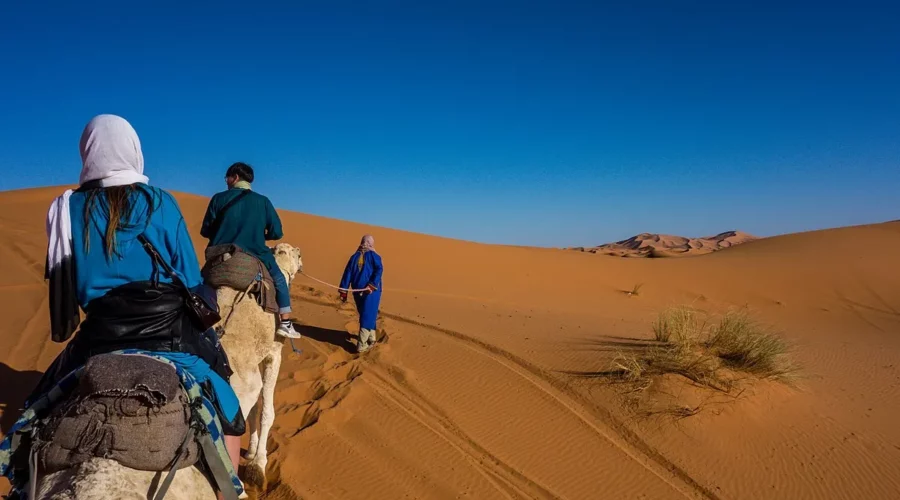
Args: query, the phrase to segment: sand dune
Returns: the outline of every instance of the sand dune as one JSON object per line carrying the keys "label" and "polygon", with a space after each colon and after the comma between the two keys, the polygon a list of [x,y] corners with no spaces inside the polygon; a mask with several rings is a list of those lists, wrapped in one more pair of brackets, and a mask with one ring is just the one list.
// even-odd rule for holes
{"label": "sand dune", "polygon": [[698,238],[689,238],[678,236],[659,234],[643,233],[622,241],[587,248],[583,247],[572,248],[572,250],[590,253],[622,257],[665,257],[695,255],[702,255],[758,239],[757,237],[738,231],[728,231],[713,236]]}
{"label": "sand dune", "polygon": [[[438,238],[282,211],[287,241],[302,248],[307,273],[334,282],[363,231],[375,234],[386,268],[382,328],[387,340],[366,356],[351,354],[355,311],[338,302],[331,291],[301,277],[292,286],[303,331],[302,356],[286,349],[276,398],[277,416],[272,440],[267,498],[545,498],[750,499],[765,498],[900,499],[900,373],[900,222],[765,238],[693,259],[603,259],[573,251],[495,246]],[[635,418],[619,389],[608,382],[569,374],[606,369],[613,355],[608,343],[650,338],[650,324],[660,309],[683,302],[717,313],[732,307],[746,307],[796,346],[795,356],[807,375],[796,389],[772,382],[755,383],[737,397],[713,398],[677,380],[671,390],[706,403],[699,414],[680,420]],[[60,348],[48,340],[43,266],[45,251],[44,214],[58,187],[0,193],[0,344],[0,427],[8,428],[26,391]],[[204,244],[198,233],[206,198],[178,195],[200,255]],[[637,284],[643,285],[639,297],[626,294]]]}

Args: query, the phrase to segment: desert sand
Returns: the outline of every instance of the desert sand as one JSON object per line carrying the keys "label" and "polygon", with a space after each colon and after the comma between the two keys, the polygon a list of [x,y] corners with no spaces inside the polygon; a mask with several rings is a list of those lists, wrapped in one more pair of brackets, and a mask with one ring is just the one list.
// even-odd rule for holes
{"label": "desert sand", "polygon": [[[609,499],[900,499],[900,247],[900,221],[760,239],[690,259],[620,259],[562,250],[483,245],[281,211],[287,242],[301,248],[307,274],[335,282],[363,232],[372,232],[385,262],[382,343],[361,358],[352,352],[355,311],[339,303],[333,291],[300,276],[291,287],[303,338],[300,356],[286,347],[276,398],[277,416],[272,438],[266,499],[524,498]],[[689,418],[638,418],[628,408],[621,390],[604,380],[574,375],[608,368],[611,356],[608,343],[652,337],[650,324],[664,307],[687,303],[714,312],[743,306],[794,344],[794,356],[806,375],[794,387],[764,380],[731,397],[707,400],[685,382],[671,387],[700,402],[704,409]],[[61,187],[0,193],[0,421],[3,430],[14,422],[21,400],[61,347],[49,341],[44,270],[46,209]],[[178,195],[200,256],[205,245],[198,228],[208,200],[194,195]],[[626,294],[637,284],[643,285],[637,297]]]}
{"label": "desert sand", "polygon": [[601,245],[594,247],[576,247],[571,250],[597,254],[624,257],[665,257],[702,255],[759,239],[755,236],[739,231],[728,231],[712,236],[697,238],[690,238],[679,236],[650,233],[642,233],[625,240]]}

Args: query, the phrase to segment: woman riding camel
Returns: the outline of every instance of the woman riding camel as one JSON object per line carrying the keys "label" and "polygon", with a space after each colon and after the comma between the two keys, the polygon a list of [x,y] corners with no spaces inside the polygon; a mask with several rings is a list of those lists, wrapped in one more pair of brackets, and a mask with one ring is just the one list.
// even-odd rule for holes
{"label": "woman riding camel", "polygon": [[29,400],[28,405],[54,386],[65,375],[84,364],[90,356],[125,349],[141,349],[165,357],[194,376],[217,407],[228,451],[236,470],[244,424],[238,401],[227,380],[231,373],[226,357],[213,330],[203,331],[191,317],[185,287],[199,294],[202,286],[199,264],[180,207],[168,192],[148,185],[139,138],[131,125],[123,118],[113,115],[98,115],[88,123],[81,136],[80,150],[83,163],[79,189],[67,191],[52,203],[47,221],[49,243],[47,265],[50,294],[51,335],[54,342],[64,342],[71,337],[79,323],[79,306],[86,314],[78,332],[46,372]]}

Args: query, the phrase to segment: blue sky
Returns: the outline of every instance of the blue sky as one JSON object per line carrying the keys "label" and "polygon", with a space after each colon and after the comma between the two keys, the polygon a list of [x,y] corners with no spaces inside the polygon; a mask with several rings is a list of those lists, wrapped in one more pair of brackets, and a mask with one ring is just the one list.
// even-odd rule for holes
{"label": "blue sky", "polygon": [[2,2],[0,17],[0,190],[78,182],[78,140],[83,126],[96,113],[116,113],[131,121],[141,138],[150,182],[165,188],[209,195],[223,188],[223,171],[234,161],[250,162],[257,171],[256,187],[281,208],[427,233],[487,242],[549,246],[594,245],[648,231],[698,236],[734,229],[766,235],[900,218],[900,7],[897,3],[681,2],[616,2],[633,6],[603,6],[598,2],[290,2],[118,2]]}

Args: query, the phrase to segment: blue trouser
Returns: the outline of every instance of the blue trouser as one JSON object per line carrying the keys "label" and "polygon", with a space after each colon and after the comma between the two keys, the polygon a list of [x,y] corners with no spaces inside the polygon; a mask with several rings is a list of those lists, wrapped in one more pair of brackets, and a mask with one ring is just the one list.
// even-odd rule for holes
{"label": "blue trouser", "polygon": [[381,295],[381,290],[370,293],[366,292],[358,292],[354,293],[354,298],[360,318],[360,328],[371,330],[375,330]]}
{"label": "blue trouser", "polygon": [[276,296],[276,302],[279,308],[279,314],[286,314],[292,312],[290,298],[290,291],[284,275],[280,269],[276,266],[267,267],[274,283]]}

